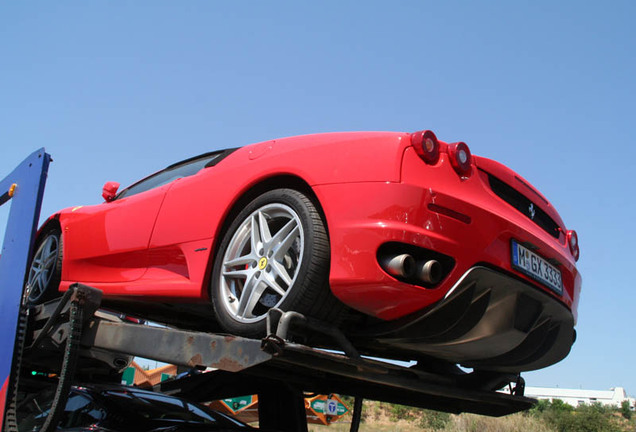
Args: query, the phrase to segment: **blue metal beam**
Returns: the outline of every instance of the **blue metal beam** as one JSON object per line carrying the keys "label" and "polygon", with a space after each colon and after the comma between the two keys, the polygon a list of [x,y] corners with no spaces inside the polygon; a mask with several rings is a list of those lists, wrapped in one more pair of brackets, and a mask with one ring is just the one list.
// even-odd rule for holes
{"label": "blue metal beam", "polygon": [[0,205],[10,205],[10,209],[0,259],[0,344],[2,348],[0,352],[0,423],[0,430],[4,430],[4,420],[16,338],[20,304],[23,291],[25,276],[38,223],[49,164],[51,159],[42,147],[29,156],[10,174],[0,181]]}

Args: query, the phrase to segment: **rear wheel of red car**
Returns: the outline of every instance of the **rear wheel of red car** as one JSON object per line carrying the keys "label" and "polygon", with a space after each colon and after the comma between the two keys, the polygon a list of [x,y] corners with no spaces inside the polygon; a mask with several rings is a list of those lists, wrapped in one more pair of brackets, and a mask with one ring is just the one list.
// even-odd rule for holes
{"label": "rear wheel of red car", "polygon": [[62,248],[61,231],[56,227],[51,227],[43,232],[36,242],[35,248],[36,252],[33,256],[29,269],[27,277],[27,301],[33,304],[39,304],[56,297],[60,295],[58,289],[61,278],[62,256]]}
{"label": "rear wheel of red car", "polygon": [[247,337],[260,337],[264,335],[267,311],[274,307],[287,311],[292,310],[318,318],[328,319],[338,308],[338,303],[328,288],[328,276],[330,255],[328,238],[322,217],[313,202],[304,194],[292,189],[277,189],[263,194],[256,198],[241,211],[224,235],[216,255],[211,282],[211,296],[216,316],[224,331]]}

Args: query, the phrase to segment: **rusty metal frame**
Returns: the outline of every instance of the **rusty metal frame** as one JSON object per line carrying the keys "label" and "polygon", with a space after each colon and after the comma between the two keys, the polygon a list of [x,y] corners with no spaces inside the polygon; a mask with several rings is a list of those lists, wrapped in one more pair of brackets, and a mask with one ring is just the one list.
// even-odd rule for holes
{"label": "rusty metal frame", "polygon": [[[493,386],[475,385],[478,381],[464,375],[435,373],[416,366],[405,366],[348,354],[331,352],[286,341],[282,331],[278,337],[271,336],[263,340],[249,339],[240,337],[102,320],[95,316],[88,320],[82,335],[81,347],[106,350],[154,359],[160,361],[188,367],[218,369],[210,372],[193,374],[187,377],[160,384],[157,389],[193,400],[205,401],[244,394],[270,394],[280,390],[282,395],[306,391],[320,393],[340,393],[352,396],[450,412],[470,412],[494,416],[500,416],[530,408],[536,401],[517,394],[498,393],[492,390]],[[512,373],[502,379],[516,382],[522,388],[523,381]],[[292,316],[303,328],[309,325],[307,320]],[[334,333],[329,326],[322,331]],[[40,309],[54,309],[53,304]],[[41,336],[34,335],[38,341]]]}
{"label": "rusty metal frame", "polygon": [[142,325],[122,323],[103,322],[96,319],[89,323],[89,328],[85,330],[82,345],[153,359],[159,361],[187,367],[210,367],[232,372],[237,372],[272,359],[272,356],[261,349],[261,341],[234,336],[213,334]]}

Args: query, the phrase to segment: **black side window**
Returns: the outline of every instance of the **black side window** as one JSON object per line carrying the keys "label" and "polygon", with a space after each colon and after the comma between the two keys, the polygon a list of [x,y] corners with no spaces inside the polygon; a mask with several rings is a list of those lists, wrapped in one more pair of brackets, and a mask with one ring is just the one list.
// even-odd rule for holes
{"label": "black side window", "polygon": [[97,407],[92,400],[85,396],[80,394],[72,394],[69,398],[66,405],[64,414],[61,422],[61,426],[71,428],[82,427],[86,427],[99,422],[103,418],[104,414],[102,410]]}
{"label": "black side window", "polygon": [[119,193],[116,199],[119,199],[147,191],[167,184],[177,179],[194,175],[210,164],[217,158],[223,154],[223,152],[212,153],[178,163],[167,168],[136,183]]}
{"label": "black side window", "polygon": [[[84,395],[72,392],[68,398],[62,418],[59,426],[62,428],[68,428],[87,427],[97,423],[105,417],[105,414],[91,399]],[[33,398],[27,405],[22,407],[18,429],[21,432],[35,432],[40,430],[44,423],[50,411],[53,399],[53,393],[49,391],[45,391],[40,395]]]}

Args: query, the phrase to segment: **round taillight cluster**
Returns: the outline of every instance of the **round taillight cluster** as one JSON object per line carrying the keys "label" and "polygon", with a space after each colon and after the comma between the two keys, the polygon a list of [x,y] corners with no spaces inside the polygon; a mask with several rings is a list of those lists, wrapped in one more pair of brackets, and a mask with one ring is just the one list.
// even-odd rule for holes
{"label": "round taillight cluster", "polygon": [[469,177],[472,172],[472,156],[469,148],[466,143],[462,142],[447,144],[443,142],[439,142],[435,134],[429,130],[415,132],[410,135],[411,144],[420,158],[430,165],[436,164],[440,157],[440,153],[447,153],[451,164],[454,170],[462,177]]}
{"label": "round taillight cluster", "polygon": [[412,133],[411,136],[411,143],[418,155],[428,164],[434,164],[438,162],[440,151],[440,144],[437,138],[433,132],[429,130],[425,130]]}
{"label": "round taillight cluster", "polygon": [[472,156],[469,148],[466,143],[462,142],[457,142],[448,145],[448,151],[450,159],[451,164],[457,173],[464,177],[468,177],[471,173],[472,163]]}
{"label": "round taillight cluster", "polygon": [[571,253],[575,260],[576,261],[578,261],[580,254],[580,252],[577,232],[573,230],[571,230],[567,232],[567,240],[569,247]]}

